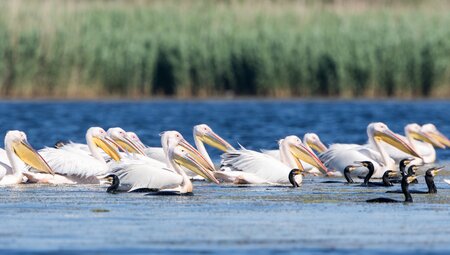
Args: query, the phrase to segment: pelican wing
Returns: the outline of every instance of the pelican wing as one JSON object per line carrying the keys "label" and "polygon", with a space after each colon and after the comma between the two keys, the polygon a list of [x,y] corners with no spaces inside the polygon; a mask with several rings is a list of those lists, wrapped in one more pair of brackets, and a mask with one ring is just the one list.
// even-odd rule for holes
{"label": "pelican wing", "polygon": [[224,168],[229,167],[233,171],[240,171],[252,174],[271,183],[289,183],[288,176],[291,169],[287,166],[278,160],[268,155],[261,153],[241,148],[240,150],[236,150],[227,152],[222,155],[222,164]]}
{"label": "pelican wing", "polygon": [[[343,172],[346,166],[355,164],[355,161],[370,161],[374,164],[375,170],[373,177],[377,178],[381,177],[384,172],[381,168],[380,162],[370,157],[370,155],[375,152],[364,146],[357,145],[353,144],[334,144],[329,147],[329,149],[323,153],[319,155],[320,160],[331,170]],[[364,167],[360,167],[352,171],[352,175],[361,175],[366,174],[368,170]]]}
{"label": "pelican wing", "polygon": [[268,155],[278,160],[280,160],[280,151],[278,150],[261,150],[262,153],[266,155]]}
{"label": "pelican wing", "polygon": [[161,162],[166,162],[166,159],[164,151],[162,148],[163,147],[148,147],[144,149],[145,154],[150,158],[157,160]]}
{"label": "pelican wing", "polygon": [[182,184],[183,180],[182,176],[176,173],[171,170],[165,168],[161,168],[149,165],[142,162],[134,161],[136,162],[119,163],[115,164],[112,168],[112,173],[116,174],[120,180],[121,189],[132,191],[138,189],[143,189],[143,188],[160,190],[163,189],[170,189],[179,187]]}
{"label": "pelican wing", "polygon": [[64,146],[58,149],[48,147],[40,150],[39,152],[53,170],[57,173],[64,175],[71,175],[86,178],[84,177],[88,177],[102,175],[106,174],[108,171],[107,165],[100,161],[88,155],[84,152],[75,147],[68,147]]}

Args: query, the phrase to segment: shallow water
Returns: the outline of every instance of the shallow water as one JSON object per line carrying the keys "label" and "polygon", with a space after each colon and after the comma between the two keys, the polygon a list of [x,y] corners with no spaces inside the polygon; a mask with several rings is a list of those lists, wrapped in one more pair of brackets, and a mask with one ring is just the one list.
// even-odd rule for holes
{"label": "shallow water", "polygon": [[[405,253],[448,254],[450,250],[450,187],[441,180],[450,176],[445,172],[435,178],[439,191],[438,195],[414,195],[414,204],[366,204],[366,199],[384,196],[402,199],[401,194],[385,194],[386,188],[368,188],[342,184],[320,184],[321,178],[306,177],[302,188],[274,187],[238,187],[196,182],[194,196],[185,197],[149,196],[142,194],[107,194],[102,186],[52,186],[26,185],[0,188],[1,203],[0,253],[44,253],[48,252],[74,254],[82,252],[95,254],[150,253],[168,254],[231,253],[283,254],[288,253],[317,254],[401,254]],[[1,134],[10,129],[20,129],[27,132],[29,142],[36,148],[52,144],[59,138],[82,142],[86,128],[95,125],[104,127],[117,126],[136,131],[148,145],[157,145],[159,140],[158,132],[171,129],[179,130],[191,141],[192,126],[199,123],[207,123],[219,134],[233,143],[239,142],[251,149],[276,148],[276,140],[290,134],[302,135],[306,132],[317,131],[324,143],[343,142],[362,143],[366,142],[365,127],[371,121],[384,121],[395,131],[401,132],[404,125],[411,122],[425,123],[432,122],[445,134],[450,135],[450,103],[441,101],[405,102],[317,101],[184,102],[161,101],[132,103],[128,102],[73,103],[19,102],[0,103]],[[439,164],[449,165],[450,150],[438,150]],[[410,188],[426,190],[423,178],[419,177],[420,183]],[[217,162],[219,153],[211,150],[213,157]]]}

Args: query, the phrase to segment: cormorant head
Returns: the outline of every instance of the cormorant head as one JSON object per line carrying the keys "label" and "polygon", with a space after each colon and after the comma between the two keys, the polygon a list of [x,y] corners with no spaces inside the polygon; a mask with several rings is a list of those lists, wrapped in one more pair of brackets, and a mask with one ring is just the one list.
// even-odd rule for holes
{"label": "cormorant head", "polygon": [[295,177],[297,175],[302,174],[302,171],[299,169],[292,169],[290,172],[288,177],[290,182],[291,183],[293,187],[299,187],[300,185],[296,182]]}
{"label": "cormorant head", "polygon": [[435,177],[433,176],[438,175],[436,174],[444,168],[445,167],[440,166],[442,167],[433,167],[427,170],[425,174],[426,176],[431,177]]}

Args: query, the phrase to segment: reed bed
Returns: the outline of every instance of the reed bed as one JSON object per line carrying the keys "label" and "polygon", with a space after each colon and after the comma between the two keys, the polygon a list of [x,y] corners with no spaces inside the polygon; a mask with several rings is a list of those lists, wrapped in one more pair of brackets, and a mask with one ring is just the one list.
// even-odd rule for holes
{"label": "reed bed", "polygon": [[329,97],[390,97],[394,96],[409,97],[450,97],[450,4],[444,1],[423,2],[419,1],[378,2],[368,1],[326,1],[318,3],[314,1],[113,1],[12,1],[0,1],[0,97],[42,97],[83,98],[116,96],[123,97],[173,96],[180,97],[199,97],[233,95],[247,96],[296,97],[324,96]]}

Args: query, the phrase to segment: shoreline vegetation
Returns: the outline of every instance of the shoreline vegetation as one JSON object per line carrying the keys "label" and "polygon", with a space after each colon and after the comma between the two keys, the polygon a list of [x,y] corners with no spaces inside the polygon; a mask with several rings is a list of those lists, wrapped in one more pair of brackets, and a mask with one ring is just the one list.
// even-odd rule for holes
{"label": "shoreline vegetation", "polygon": [[156,98],[273,98],[328,98],[332,99],[365,98],[450,98],[450,2],[417,0],[341,1],[336,0],[308,1],[245,0],[237,1],[177,0],[161,1],[140,0],[128,1],[22,0],[6,0],[0,2],[0,99],[55,98],[85,99]]}

